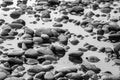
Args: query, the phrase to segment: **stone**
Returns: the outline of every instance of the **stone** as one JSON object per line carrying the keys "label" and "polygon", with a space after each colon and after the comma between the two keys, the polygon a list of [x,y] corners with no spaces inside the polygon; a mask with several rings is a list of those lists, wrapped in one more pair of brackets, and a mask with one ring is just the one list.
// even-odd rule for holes
{"label": "stone", "polygon": [[21,15],[22,14],[18,11],[14,11],[10,13],[10,17],[14,19],[18,19]]}
{"label": "stone", "polygon": [[58,39],[61,44],[67,45],[68,41],[68,37],[65,35],[62,34],[58,36]]}
{"label": "stone", "polygon": [[25,20],[21,19],[18,19],[12,22],[13,23],[18,23],[23,25],[24,27],[26,24]]}
{"label": "stone", "polygon": [[34,59],[27,59],[26,63],[29,65],[34,65],[39,64],[38,60]]}
{"label": "stone", "polygon": [[20,78],[14,77],[9,77],[3,80],[26,80],[24,78]]}
{"label": "stone", "polygon": [[20,29],[24,26],[22,24],[18,23],[12,23],[8,25],[13,29]]}
{"label": "stone", "polygon": [[0,80],[4,80],[7,76],[8,75],[4,72],[0,72]]}
{"label": "stone", "polygon": [[54,74],[51,72],[46,72],[44,76],[44,79],[47,80],[54,80]]}
{"label": "stone", "polygon": [[74,72],[66,74],[66,77],[70,79],[76,80],[77,79],[81,79],[82,80],[83,78],[81,73],[75,73]]}
{"label": "stone", "polygon": [[34,65],[27,70],[28,74],[31,73],[36,73],[34,74],[44,71],[44,68],[42,66],[38,65]]}
{"label": "stone", "polygon": [[37,49],[38,53],[41,55],[54,55],[53,51],[49,48],[47,47],[41,47]]}
{"label": "stone", "polygon": [[64,48],[61,46],[54,45],[52,50],[56,56],[57,55],[59,57],[63,57],[65,54],[66,53],[65,48]]}
{"label": "stone", "polygon": [[97,67],[93,64],[87,63],[83,63],[81,66],[81,70],[84,72],[88,72],[86,71],[91,70],[95,72],[96,73],[100,73],[101,69]]}
{"label": "stone", "polygon": [[96,63],[100,61],[100,59],[98,57],[94,56],[88,56],[90,57],[86,57],[87,61],[91,62],[92,63]]}
{"label": "stone", "polygon": [[40,79],[44,79],[44,74],[45,76],[46,72],[40,72],[36,74],[35,77],[36,78]]}
{"label": "stone", "polygon": [[22,56],[24,53],[24,51],[20,50],[14,50],[16,49],[12,50],[11,52],[8,52],[7,56],[12,57],[16,57],[14,56],[18,57]]}
{"label": "stone", "polygon": [[59,23],[55,23],[54,22],[53,27],[63,27],[63,24]]}
{"label": "stone", "polygon": [[73,67],[61,67],[61,68],[56,70],[56,72],[61,73],[59,72],[66,74],[66,73],[77,72],[77,68]]}
{"label": "stone", "polygon": [[43,43],[43,39],[40,37],[33,37],[33,40],[34,44],[42,44]]}
{"label": "stone", "polygon": [[25,51],[25,56],[29,58],[37,58],[39,56],[39,52],[38,54],[37,50],[33,49],[29,49]]}

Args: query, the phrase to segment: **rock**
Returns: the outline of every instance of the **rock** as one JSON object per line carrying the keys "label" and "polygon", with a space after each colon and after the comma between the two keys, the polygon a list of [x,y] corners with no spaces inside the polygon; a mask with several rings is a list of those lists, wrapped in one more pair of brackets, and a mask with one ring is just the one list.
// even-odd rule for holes
{"label": "rock", "polygon": [[68,41],[68,37],[65,35],[62,34],[58,36],[58,39],[61,44],[67,45]]}
{"label": "rock", "polygon": [[21,38],[25,40],[26,39],[32,39],[32,36],[29,34],[26,33],[22,35]]}
{"label": "rock", "polygon": [[43,39],[43,43],[50,43],[50,39],[49,35],[45,34],[41,34],[41,38]]}
{"label": "rock", "polygon": [[0,19],[0,25],[1,25],[6,22],[5,21],[4,19]]}
{"label": "rock", "polygon": [[38,60],[34,59],[27,59],[26,63],[29,65],[35,65],[39,63]]}
{"label": "rock", "polygon": [[57,61],[58,60],[56,56],[52,55],[44,55],[39,57],[38,56],[38,60],[45,58],[43,59],[47,60],[52,61]]}
{"label": "rock", "polygon": [[13,0],[5,0],[2,2],[6,3],[7,7],[8,6],[13,4]]}
{"label": "rock", "polygon": [[73,51],[69,53],[69,56],[74,57],[81,57],[83,54],[83,52],[79,51]]}
{"label": "rock", "polygon": [[64,77],[65,75],[65,74],[61,72],[57,72],[59,73],[54,74],[54,78],[57,79],[61,77]]}
{"label": "rock", "polygon": [[43,67],[45,72],[46,72],[50,71],[54,69],[54,66],[52,65],[44,65]]}
{"label": "rock", "polygon": [[15,36],[19,33],[16,31],[12,30],[9,32],[9,36]]}
{"label": "rock", "polygon": [[100,61],[100,59],[98,57],[94,56],[88,56],[90,57],[86,57],[87,61],[91,62],[92,63],[96,63]]}
{"label": "rock", "polygon": [[22,49],[26,48],[24,49],[26,49],[34,47],[33,46],[33,41],[31,40],[26,40],[28,39],[24,40],[20,43],[22,43],[21,46],[22,44]]}
{"label": "rock", "polygon": [[10,17],[14,19],[16,19],[20,17],[21,15],[22,14],[18,11],[12,11],[14,12],[10,13]]}
{"label": "rock", "polygon": [[89,50],[88,49],[84,47],[80,48],[78,48],[78,52],[79,51],[85,52]]}
{"label": "rock", "polygon": [[110,13],[111,12],[111,8],[109,7],[103,7],[99,10],[103,13]]}
{"label": "rock", "polygon": [[66,74],[66,77],[70,79],[76,80],[77,79],[81,79],[82,80],[83,78],[81,73],[75,73],[74,72]]}
{"label": "rock", "polygon": [[105,47],[101,47],[99,50],[99,52],[103,52],[104,54],[105,50]]}
{"label": "rock", "polygon": [[49,11],[43,11],[41,17],[42,18],[51,18]]}
{"label": "rock", "polygon": [[59,57],[63,57],[64,56],[66,51],[65,50],[62,46],[58,46],[57,45],[53,46],[53,49],[52,50],[56,56],[57,55]]}
{"label": "rock", "polygon": [[26,24],[26,22],[22,19],[18,19],[12,22],[13,23],[18,23],[23,25],[24,27]]}
{"label": "rock", "polygon": [[115,59],[113,60],[116,65],[120,65],[120,59]]}
{"label": "rock", "polygon": [[39,37],[42,35],[40,34],[47,34],[50,38],[51,36],[52,38],[53,34],[50,28],[39,28],[41,29],[37,29],[35,32],[35,35]]}
{"label": "rock", "polygon": [[28,74],[32,73],[36,73],[34,74],[44,71],[44,68],[42,66],[38,65],[34,65],[27,70]]}
{"label": "rock", "polygon": [[47,47],[41,47],[37,49],[38,53],[41,55],[54,55],[53,51],[49,48]]}
{"label": "rock", "polygon": [[11,8],[3,7],[2,10],[5,11],[9,11],[10,9]]}
{"label": "rock", "polygon": [[43,43],[43,39],[40,37],[33,37],[33,40],[34,44],[42,44]]}
{"label": "rock", "polygon": [[44,60],[46,61],[42,62],[42,65],[48,65],[52,64],[52,61],[48,60]]}
{"label": "rock", "polygon": [[63,67],[61,68],[56,70],[56,72],[60,73],[64,73],[65,74],[73,72],[77,72],[77,68],[73,67]]}
{"label": "rock", "polygon": [[74,52],[70,52],[69,55],[69,60],[74,63],[78,63],[76,64],[81,63],[83,62],[81,61],[83,61],[81,57],[83,54],[83,52],[79,51],[72,51]]}
{"label": "rock", "polygon": [[63,24],[59,23],[55,23],[54,22],[53,27],[63,27]]}
{"label": "rock", "polygon": [[93,32],[93,27],[89,25],[89,26],[83,29],[88,32]]}
{"label": "rock", "polygon": [[44,75],[47,73],[44,72],[40,72],[36,74],[35,77],[36,78],[40,79],[44,79]]}
{"label": "rock", "polygon": [[20,78],[14,77],[9,77],[4,80],[26,80],[24,78]]}
{"label": "rock", "polygon": [[84,11],[83,7],[79,6],[75,6],[67,11],[70,13],[75,12],[77,14],[79,14]]}
{"label": "rock", "polygon": [[81,67],[82,71],[87,72],[89,70],[91,70],[95,72],[96,73],[100,73],[101,69],[97,67],[96,66],[89,63],[85,63],[81,65]]}
{"label": "rock", "polygon": [[44,79],[47,80],[54,80],[54,74],[51,72],[46,72],[44,76]]}
{"label": "rock", "polygon": [[26,34],[31,34],[29,35],[33,36],[34,32],[33,30],[27,27],[26,28],[25,26],[24,31]]}
{"label": "rock", "polygon": [[39,56],[39,52],[38,54],[37,50],[33,49],[29,49],[25,51],[25,56],[29,58],[37,58]]}
{"label": "rock", "polygon": [[0,38],[0,44],[4,42],[4,39]]}
{"label": "rock", "polygon": [[18,23],[12,23],[8,25],[13,29],[20,29],[24,26],[22,24]]}
{"label": "rock", "polygon": [[106,47],[105,50],[106,53],[111,53],[112,54],[113,53],[113,49],[110,47]]}
{"label": "rock", "polygon": [[59,5],[60,4],[59,0],[48,0],[48,5],[50,6]]}
{"label": "rock", "polygon": [[13,50],[10,52],[8,52],[7,56],[12,57],[16,57],[14,56],[18,57],[22,56],[24,53],[24,51],[20,50]]}
{"label": "rock", "polygon": [[0,72],[0,80],[4,80],[7,76],[8,75],[4,72]]}
{"label": "rock", "polygon": [[12,66],[16,64],[20,65],[23,64],[23,60],[22,60],[18,58],[10,58],[6,61]]}
{"label": "rock", "polygon": [[79,42],[79,40],[77,39],[72,39],[74,40],[70,40],[70,43],[73,45],[77,45]]}
{"label": "rock", "polygon": [[104,35],[104,30],[102,29],[98,29],[97,31],[97,35]]}

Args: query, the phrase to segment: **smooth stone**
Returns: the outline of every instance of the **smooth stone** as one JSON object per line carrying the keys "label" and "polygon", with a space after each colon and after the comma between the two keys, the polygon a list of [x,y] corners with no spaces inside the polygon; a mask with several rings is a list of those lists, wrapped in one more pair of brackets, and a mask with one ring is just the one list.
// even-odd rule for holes
{"label": "smooth stone", "polygon": [[57,61],[58,60],[56,56],[52,55],[44,55],[39,57],[38,56],[38,60],[43,59],[51,61]]}
{"label": "smooth stone", "polygon": [[54,74],[51,72],[46,72],[44,76],[45,80],[54,80]]}
{"label": "smooth stone", "polygon": [[41,47],[37,49],[37,52],[41,55],[54,55],[53,51],[49,48],[47,47]]}
{"label": "smooth stone", "polygon": [[75,73],[74,72],[66,74],[66,77],[70,79],[76,80],[77,79],[81,79],[82,80],[83,78],[81,73]]}
{"label": "smooth stone", "polygon": [[24,78],[20,78],[14,77],[9,77],[3,80],[26,80]]}
{"label": "smooth stone", "polygon": [[35,65],[39,63],[38,60],[34,59],[27,59],[26,63],[29,65]]}
{"label": "smooth stone", "polygon": [[63,73],[66,73],[77,72],[77,68],[73,67],[63,67],[61,68],[56,70],[56,72],[61,73],[59,72]]}
{"label": "smooth stone", "polygon": [[44,60],[46,61],[42,62],[42,65],[48,65],[52,64],[52,61],[48,60]]}
{"label": "smooth stone", "polygon": [[98,57],[94,56],[88,56],[90,57],[86,57],[87,61],[91,62],[92,63],[96,63],[100,61],[100,59]]}
{"label": "smooth stone", "polygon": [[33,37],[33,40],[34,44],[42,44],[43,43],[43,39],[40,37]]}
{"label": "smooth stone", "polygon": [[7,55],[10,57],[16,57],[14,56],[18,57],[22,56],[24,53],[24,51],[20,50],[14,50],[16,49],[12,50],[10,53],[9,51]]}
{"label": "smooth stone", "polygon": [[63,24],[59,23],[55,23],[54,22],[53,27],[63,27]]}
{"label": "smooth stone", "polygon": [[95,72],[96,73],[100,73],[101,69],[92,64],[88,63],[83,63],[81,66],[81,70],[84,72],[88,72],[86,71],[91,70]]}
{"label": "smooth stone", "polygon": [[14,11],[10,13],[10,17],[14,19],[16,19],[20,17],[21,15],[22,14],[18,11]]}
{"label": "smooth stone", "polygon": [[38,65],[34,65],[32,66],[27,70],[28,74],[31,73],[35,73],[35,74],[40,72],[44,71],[44,70],[43,66]]}
{"label": "smooth stone", "polygon": [[55,54],[56,55],[59,57],[63,57],[64,56],[66,52],[65,48],[64,48],[61,46],[54,45],[53,48],[54,49],[51,49]]}
{"label": "smooth stone", "polygon": [[61,44],[67,45],[68,41],[68,37],[65,35],[62,34],[58,36],[58,39]]}
{"label": "smooth stone", "polygon": [[8,75],[4,72],[0,72],[0,80],[4,80],[7,76]]}
{"label": "smooth stone", "polygon": [[22,60],[18,58],[10,58],[6,61],[11,65],[15,65],[16,64],[20,65],[23,64],[23,60]]}
{"label": "smooth stone", "polygon": [[33,49],[29,49],[25,51],[25,56],[29,58],[37,58],[39,56],[39,52],[38,54],[37,50]]}
{"label": "smooth stone", "polygon": [[46,72],[40,72],[36,74],[35,77],[36,78],[40,79],[44,79],[44,74],[45,76]]}
{"label": "smooth stone", "polygon": [[74,40],[70,40],[70,42],[72,45],[76,45],[79,44],[79,40],[77,39],[72,39]]}

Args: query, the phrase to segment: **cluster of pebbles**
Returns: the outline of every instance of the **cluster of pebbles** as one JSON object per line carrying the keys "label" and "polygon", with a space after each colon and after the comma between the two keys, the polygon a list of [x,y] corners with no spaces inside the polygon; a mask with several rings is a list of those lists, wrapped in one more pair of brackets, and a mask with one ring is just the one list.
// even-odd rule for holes
{"label": "cluster of pebbles", "polygon": [[[94,65],[102,60],[97,56],[89,56],[85,58],[88,63],[85,63],[83,56],[88,51],[94,52],[98,52],[106,55],[105,62],[113,61],[116,65],[120,66],[120,34],[119,17],[115,18],[111,18],[111,13],[116,14],[120,12],[120,7],[114,10],[114,6],[118,6],[113,2],[120,3],[120,0],[78,0],[71,2],[62,1],[54,0],[36,0],[35,2],[31,0],[17,0],[16,4],[13,0],[3,0],[0,6],[1,10],[7,13],[7,12],[11,11],[9,15],[4,13],[3,17],[9,16],[13,22],[8,22],[4,19],[0,19],[0,29],[1,27],[0,36],[0,73],[0,80],[120,80],[120,75],[115,75],[109,71],[101,72],[102,68]],[[84,43],[82,46],[74,50],[70,50],[78,45],[88,37],[91,37],[99,42],[111,43],[114,44],[114,48],[108,47],[103,47],[99,48],[95,45],[88,42]],[[77,34],[73,33],[68,29],[63,27],[69,23],[74,26],[73,29],[79,27],[85,31],[88,35]],[[56,66],[61,59],[66,57],[74,66],[56,68]],[[12,46],[12,44],[16,44],[17,48],[8,48],[5,46],[1,46],[7,41],[11,41],[16,39],[16,43],[12,42],[6,45]],[[27,26],[28,22],[20,17],[27,16],[28,14],[30,19],[30,17],[34,17],[34,21],[28,23],[34,26]],[[47,24],[52,27],[47,28],[38,26],[37,28],[33,29],[30,27],[36,26],[39,22],[43,25]],[[107,21],[96,20],[93,18],[99,18],[101,17],[106,17]],[[82,19],[82,20],[73,19],[73,18],[69,16],[76,16]],[[93,11],[99,10],[103,14],[98,14]],[[62,16],[57,17],[53,16],[56,14],[61,14]],[[28,2],[33,2],[35,5],[28,5]],[[90,9],[92,10],[85,13],[86,9]],[[15,3],[16,7],[9,7]],[[50,22],[53,25],[49,25]],[[98,5],[102,4],[103,6]],[[78,65],[78,67],[75,66]],[[71,26],[66,26],[69,27]]]}

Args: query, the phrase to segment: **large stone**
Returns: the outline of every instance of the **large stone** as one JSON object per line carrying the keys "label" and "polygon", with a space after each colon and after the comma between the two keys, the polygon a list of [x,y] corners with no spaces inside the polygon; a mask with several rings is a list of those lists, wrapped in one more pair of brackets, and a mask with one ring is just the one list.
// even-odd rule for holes
{"label": "large stone", "polygon": [[51,72],[46,72],[45,76],[44,74],[44,79],[47,80],[54,80],[54,74]]}
{"label": "large stone", "polygon": [[16,57],[14,56],[18,57],[22,56],[24,53],[24,51],[20,50],[12,50],[10,53],[9,51],[7,55],[10,57]]}
{"label": "large stone", "polygon": [[39,56],[39,52],[38,54],[37,50],[33,49],[29,49],[25,51],[25,56],[29,58],[37,58]]}
{"label": "large stone", "polygon": [[81,65],[81,67],[82,71],[87,72],[89,70],[91,70],[95,72],[96,73],[100,73],[101,69],[97,67],[96,66],[89,63],[85,63]]}
{"label": "large stone", "polygon": [[0,72],[0,80],[4,80],[7,76],[8,75],[4,72]]}
{"label": "large stone", "polygon": [[53,51],[49,48],[47,47],[41,47],[37,49],[38,53],[41,55],[54,55]]}
{"label": "large stone", "polygon": [[22,14],[18,11],[12,11],[14,12],[10,13],[10,17],[14,19],[16,19],[20,17],[21,15]]}

